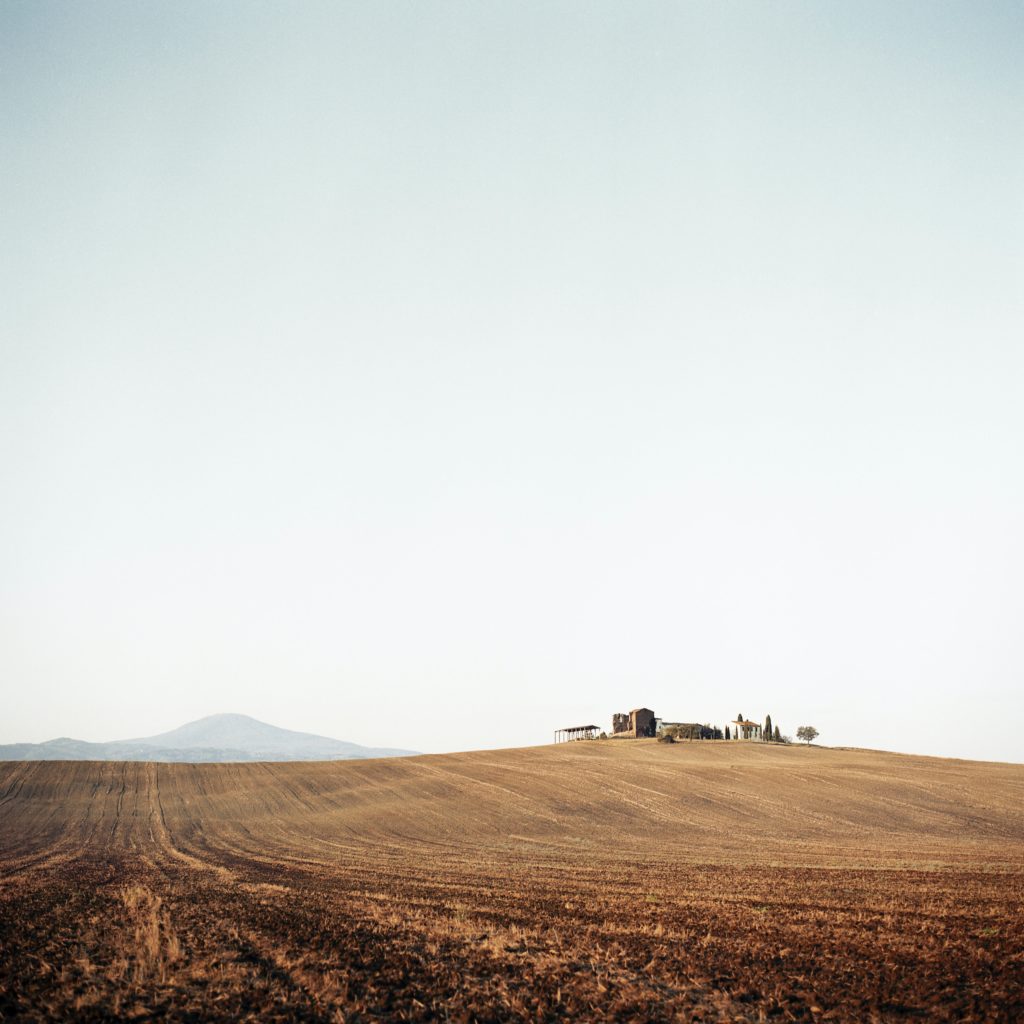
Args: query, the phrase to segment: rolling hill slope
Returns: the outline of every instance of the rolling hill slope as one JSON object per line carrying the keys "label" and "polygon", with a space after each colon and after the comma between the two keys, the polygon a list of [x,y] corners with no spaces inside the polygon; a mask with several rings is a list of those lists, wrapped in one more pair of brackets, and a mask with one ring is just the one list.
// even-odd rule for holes
{"label": "rolling hill slope", "polygon": [[755,1022],[976,1021],[1017,1024],[1024,1010],[1024,766],[730,742],[660,745],[653,741],[604,742],[395,759],[301,763],[0,762],[0,1018],[34,1021],[120,1019],[314,1021],[546,1020]]}
{"label": "rolling hill slope", "polygon": [[529,843],[533,849],[618,847],[643,850],[647,856],[788,857],[814,856],[819,849],[847,859],[884,854],[886,861],[920,857],[935,861],[974,855],[979,848],[1019,855],[1024,839],[1024,766],[918,757],[877,752],[738,743],[659,744],[653,741],[604,742],[355,762],[250,765],[6,764],[0,767],[0,797],[8,835],[85,834],[112,844],[143,839],[156,814],[172,836],[243,839],[263,832],[359,845],[395,839],[458,848]]}

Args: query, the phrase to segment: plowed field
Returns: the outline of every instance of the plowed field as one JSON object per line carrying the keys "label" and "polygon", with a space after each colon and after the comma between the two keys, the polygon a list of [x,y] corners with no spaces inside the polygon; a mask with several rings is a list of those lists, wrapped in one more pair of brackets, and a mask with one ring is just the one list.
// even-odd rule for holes
{"label": "plowed field", "polygon": [[56,762],[0,764],[0,1020],[420,1020],[813,1021],[927,1020],[1015,1022],[1024,1016],[1024,767],[751,743],[597,742],[539,748],[364,762],[221,765]]}

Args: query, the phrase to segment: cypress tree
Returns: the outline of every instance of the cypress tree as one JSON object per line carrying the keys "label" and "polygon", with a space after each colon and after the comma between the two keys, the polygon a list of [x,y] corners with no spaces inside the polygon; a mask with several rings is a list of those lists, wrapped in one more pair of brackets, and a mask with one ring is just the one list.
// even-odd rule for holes
{"label": "cypress tree", "polygon": [[781,743],[782,739],[780,728],[777,724],[774,729],[774,741]]}
{"label": "cypress tree", "polygon": [[729,740],[731,739],[730,730],[728,724],[725,728],[725,740]]}
{"label": "cypress tree", "polygon": [[766,716],[763,737],[766,741],[771,741],[773,734],[771,718],[770,714]]}

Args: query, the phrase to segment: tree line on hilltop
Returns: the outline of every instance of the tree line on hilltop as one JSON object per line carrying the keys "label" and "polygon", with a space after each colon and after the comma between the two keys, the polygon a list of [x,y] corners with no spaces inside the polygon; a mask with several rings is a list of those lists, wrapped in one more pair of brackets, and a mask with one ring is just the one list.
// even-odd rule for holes
{"label": "tree line on hilltop", "polygon": [[[688,723],[680,723],[663,727],[658,734],[658,739],[664,742],[674,742],[678,740],[732,740],[741,738],[739,727],[732,731],[728,725],[723,729],[708,724]],[[763,742],[787,744],[794,742],[791,736],[783,735],[779,726],[773,724],[770,714],[766,716],[759,740]],[[796,738],[809,745],[820,734],[814,726],[800,726],[796,732]],[[747,721],[740,713],[737,717],[737,722],[743,723]]]}

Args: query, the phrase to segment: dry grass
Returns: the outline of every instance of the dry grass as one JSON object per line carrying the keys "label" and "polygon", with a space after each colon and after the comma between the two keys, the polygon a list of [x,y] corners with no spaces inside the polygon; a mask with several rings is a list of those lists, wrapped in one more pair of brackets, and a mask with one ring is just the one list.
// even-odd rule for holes
{"label": "dry grass", "polygon": [[372,762],[277,765],[5,764],[0,777],[0,1019],[341,1020],[885,1020],[1014,1021],[1024,1017],[1024,768],[870,753],[726,744],[606,743]]}
{"label": "dry grass", "polygon": [[[135,883],[122,887],[121,896],[131,922],[131,943],[127,951],[132,966],[132,980],[137,984],[143,984],[151,980],[161,984],[166,982],[175,965],[181,958],[181,944],[171,924],[168,912],[162,905],[161,898],[153,894],[146,886]],[[122,935],[129,936],[126,930]]]}

